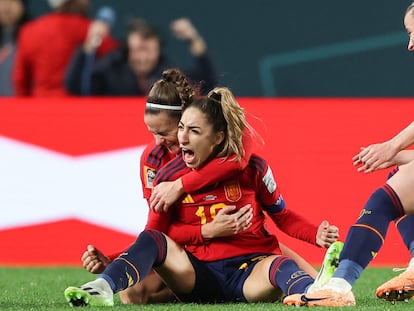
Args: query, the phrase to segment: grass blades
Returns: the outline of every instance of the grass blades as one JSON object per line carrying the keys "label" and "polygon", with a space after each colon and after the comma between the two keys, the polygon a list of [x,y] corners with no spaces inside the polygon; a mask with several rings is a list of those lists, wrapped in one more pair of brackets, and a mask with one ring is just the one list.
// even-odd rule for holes
{"label": "grass blades", "polygon": [[[75,310],[65,302],[63,295],[64,289],[71,285],[77,286],[94,278],[95,277],[81,268],[65,267],[23,268],[0,267],[0,310],[4,311],[31,310]],[[391,268],[368,268],[354,286],[354,292],[358,306],[341,308],[315,308],[326,310],[359,310],[363,311],[376,310],[390,310],[394,311],[405,310],[412,310],[414,306],[414,300],[407,303],[401,302],[393,304],[379,300],[375,296],[375,289],[383,282],[396,275]],[[291,309],[296,307],[288,307],[278,303],[240,304],[201,305],[197,304],[167,304],[135,306],[121,304],[119,298],[115,295],[115,307],[102,308],[88,306],[85,310],[154,310],[158,311],[165,310],[177,311],[198,310],[225,311],[242,310],[262,311]]]}

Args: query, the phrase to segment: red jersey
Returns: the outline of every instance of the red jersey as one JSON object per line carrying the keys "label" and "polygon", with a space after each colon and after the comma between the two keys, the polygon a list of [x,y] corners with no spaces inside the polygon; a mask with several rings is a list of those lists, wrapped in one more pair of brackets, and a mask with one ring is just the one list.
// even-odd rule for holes
{"label": "red jersey", "polygon": [[[237,256],[255,253],[270,253],[281,254],[276,236],[269,233],[265,227],[265,213],[267,213],[280,229],[290,235],[314,244],[316,239],[317,227],[311,224],[298,215],[286,209],[284,202],[270,168],[264,159],[257,156],[251,156],[248,166],[236,177],[189,194],[167,214],[157,214],[150,212],[147,228],[157,229],[165,232],[167,229],[171,238],[182,245],[199,259],[205,261],[219,260]],[[251,204],[253,209],[252,227],[236,235],[218,238],[207,241],[200,240],[198,236],[190,237],[187,229],[189,225],[201,231],[201,225],[212,221],[219,210],[226,205],[234,205],[239,209],[247,204]],[[156,178],[156,183],[176,179],[190,170],[179,156],[162,168]]]}
{"label": "red jersey", "polygon": [[[190,193],[205,185],[213,184],[222,179],[222,175],[233,176],[239,173],[247,164],[247,159],[251,156],[252,142],[250,136],[245,135],[245,155],[241,162],[227,161],[223,161],[220,159],[215,159],[212,161],[201,170],[197,171],[186,171],[189,174],[181,176],[184,189],[184,191]],[[140,160],[140,175],[144,198],[149,201],[157,172],[172,159],[181,158],[181,154],[177,155],[173,154],[165,147],[161,145],[156,145],[154,141],[147,145],[142,154]],[[201,226],[187,226],[184,230],[188,232],[188,237],[201,236]],[[108,255],[112,260],[124,251],[124,250]],[[168,225],[163,232],[167,233]]]}
{"label": "red jersey", "polygon": [[140,163],[140,172],[141,180],[143,191],[144,198],[148,200],[150,199],[152,189],[155,176],[160,169],[171,160],[177,156],[171,153],[167,148],[161,145],[156,145],[155,140],[153,142],[147,145],[143,152],[141,156]]}
{"label": "red jersey", "polygon": [[[201,188],[218,182],[222,180],[223,176],[234,176],[241,172],[243,168],[247,166],[248,160],[251,155],[253,146],[251,137],[247,129],[243,137],[244,155],[240,162],[235,161],[231,161],[231,157],[225,161],[221,159],[214,159],[198,171],[193,170],[187,171],[187,175],[181,175],[183,187],[186,193],[191,193]],[[161,145],[157,146],[154,140],[153,142],[147,145],[142,154],[140,160],[140,175],[144,198],[149,202],[156,174],[163,166],[173,159],[177,158],[181,158],[181,154],[177,155],[173,154],[165,147]],[[201,226],[193,226],[189,225],[183,229],[188,235],[191,240],[195,235],[198,240],[202,240],[201,235]],[[109,255],[111,259],[116,258],[122,251]],[[163,232],[167,233],[168,226],[165,226]],[[184,244],[192,240],[183,241]]]}
{"label": "red jersey", "polygon": [[[67,95],[64,85],[64,77],[66,68],[70,61],[75,49],[84,43],[91,20],[85,17],[79,15],[55,13],[51,13],[40,17],[33,21],[26,23],[22,28],[19,34],[13,72],[13,79],[15,91],[17,96],[60,96]],[[103,40],[98,50],[98,55],[102,55],[112,50],[117,47],[116,41],[108,37]]]}

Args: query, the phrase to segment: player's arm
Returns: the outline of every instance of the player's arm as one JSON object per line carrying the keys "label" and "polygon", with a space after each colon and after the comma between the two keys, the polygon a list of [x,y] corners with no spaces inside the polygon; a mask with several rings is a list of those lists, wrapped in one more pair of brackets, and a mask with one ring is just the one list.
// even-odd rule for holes
{"label": "player's arm", "polygon": [[414,150],[403,150],[399,152],[398,152],[396,156],[394,158],[393,165],[403,165],[408,163],[414,160]]}
{"label": "player's arm", "polygon": [[165,211],[185,193],[191,193],[202,188],[232,177],[241,172],[247,165],[253,150],[253,141],[250,134],[250,130],[246,129],[243,135],[244,154],[241,161],[235,161],[235,155],[232,156],[227,159],[215,158],[198,170],[193,170],[172,182],[165,182],[161,183],[154,188],[150,200],[150,208],[157,212],[161,212]]}
{"label": "player's arm", "polygon": [[286,208],[285,202],[280,192],[280,188],[274,178],[272,170],[265,160],[257,156],[252,157],[251,166],[255,168],[256,176],[255,184],[258,201],[262,203],[262,207],[279,229],[291,236],[314,245],[327,247],[337,239],[338,235],[338,230],[335,226],[331,226],[326,222],[322,222],[319,228],[300,215]]}
{"label": "player's arm", "polygon": [[205,224],[192,225],[178,222],[171,223],[168,230],[168,234],[173,240],[182,245],[197,245],[202,244],[211,239],[234,235],[239,233],[247,229],[251,226],[251,221],[253,217],[253,211],[250,204],[249,204],[236,211],[236,206],[227,206],[219,210],[216,216],[212,221]]}
{"label": "player's arm", "polygon": [[[370,145],[367,147],[362,147],[360,152],[352,158],[354,166],[359,166],[357,171],[368,173],[381,169],[389,167],[397,160],[393,158],[397,157],[399,152],[414,144],[414,122],[413,122],[392,138],[384,142]],[[408,159],[404,158],[400,160],[406,161]]]}
{"label": "player's arm", "polygon": [[412,122],[404,129],[390,140],[390,143],[393,145],[396,150],[400,151],[414,144],[414,122]]}

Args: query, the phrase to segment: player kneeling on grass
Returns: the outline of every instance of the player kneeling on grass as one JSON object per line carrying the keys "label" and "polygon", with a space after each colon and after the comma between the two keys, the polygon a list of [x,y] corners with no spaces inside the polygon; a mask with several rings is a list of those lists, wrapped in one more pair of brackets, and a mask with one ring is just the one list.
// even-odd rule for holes
{"label": "player kneeling on grass", "polygon": [[[243,302],[276,301],[287,295],[312,291],[333,273],[341,248],[341,242],[334,243],[338,236],[338,229],[333,226],[314,226],[302,217],[287,209],[271,170],[263,158],[253,155],[248,165],[238,176],[190,194],[173,206],[167,213],[159,214],[150,211],[147,229],[140,234],[135,243],[108,266],[99,278],[80,287],[70,287],[65,290],[65,297],[74,306],[92,305],[99,306],[113,306],[113,294],[125,289],[144,279],[152,268],[157,272],[181,302]],[[162,168],[157,175],[155,183],[174,180],[194,169],[198,169],[213,158],[225,158],[234,153],[239,161],[243,149],[241,139],[246,123],[243,110],[227,88],[217,88],[207,97],[195,100],[185,107],[179,126],[178,136],[182,154]],[[237,235],[212,239],[207,241],[174,241],[163,233],[179,229],[182,224],[198,226],[213,219],[216,213],[226,205],[235,205],[237,210],[250,205],[254,212],[250,227]],[[277,238],[265,229],[265,212],[280,229],[294,237],[313,244],[323,246],[332,244],[328,251],[320,282],[314,283],[314,279],[302,270],[291,258],[281,255]]]}

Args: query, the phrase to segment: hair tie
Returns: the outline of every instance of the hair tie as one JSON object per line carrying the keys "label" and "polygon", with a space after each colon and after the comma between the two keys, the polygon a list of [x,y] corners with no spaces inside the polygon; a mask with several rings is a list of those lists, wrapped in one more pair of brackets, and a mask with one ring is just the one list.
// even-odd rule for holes
{"label": "hair tie", "polygon": [[210,98],[220,103],[221,103],[221,94],[214,91],[213,91],[209,97]]}

